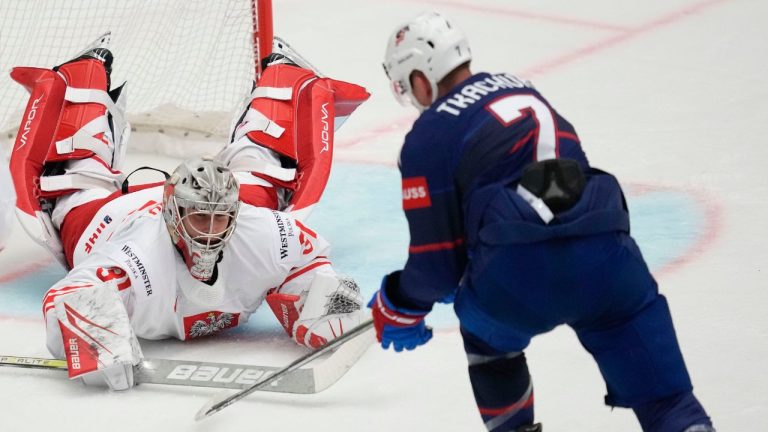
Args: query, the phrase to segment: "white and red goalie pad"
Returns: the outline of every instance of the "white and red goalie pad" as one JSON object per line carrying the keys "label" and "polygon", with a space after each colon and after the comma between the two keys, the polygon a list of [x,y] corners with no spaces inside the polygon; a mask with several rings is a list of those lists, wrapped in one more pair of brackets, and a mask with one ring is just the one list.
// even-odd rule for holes
{"label": "white and red goalie pad", "polygon": [[[129,127],[122,114],[124,106],[112,100],[117,98],[123,88],[116,89],[112,95],[108,91],[108,74],[103,62],[95,58],[84,57],[66,63],[52,70],[28,67],[17,67],[12,70],[11,77],[27,89],[30,95],[10,158],[10,167],[17,196],[17,207],[20,212],[22,224],[32,237],[44,244],[61,262],[61,248],[56,229],[49,216],[42,208],[41,200],[54,199],[83,189],[102,188],[110,191],[117,188],[117,182],[121,175],[119,167],[124,154],[124,143],[128,138]],[[67,164],[66,171],[44,174],[48,166],[61,162],[79,160],[87,161],[75,168]],[[39,220],[42,232],[33,228],[35,219]]]}
{"label": "white and red goalie pad", "polygon": [[[319,200],[326,186],[332,165],[334,136],[335,131],[357,107],[368,99],[370,95],[363,87],[350,83],[316,76],[312,71],[291,65],[277,64],[265,69],[252,95],[252,99],[243,121],[236,130],[233,137],[235,141],[245,135],[253,142],[294,160],[296,164],[295,173],[285,174],[291,170],[282,170],[282,176],[274,176],[273,184],[288,185],[294,192],[286,210],[303,217]],[[269,180],[270,173],[253,171],[253,175]]]}
{"label": "white and red goalie pad", "polygon": [[[18,206],[20,210],[30,215],[40,208],[38,198],[54,198],[80,189],[76,186],[69,188],[64,185],[41,185],[40,178],[45,164],[80,159],[97,158],[107,168],[112,168],[119,156],[116,152],[114,141],[122,137],[106,137],[110,130],[107,118],[107,109],[114,104],[107,93],[108,79],[104,65],[100,60],[84,58],[63,65],[54,70],[25,67],[17,67],[12,70],[11,77],[31,92],[15,143],[10,163],[16,189],[19,196]],[[111,109],[113,115],[118,109]]]}

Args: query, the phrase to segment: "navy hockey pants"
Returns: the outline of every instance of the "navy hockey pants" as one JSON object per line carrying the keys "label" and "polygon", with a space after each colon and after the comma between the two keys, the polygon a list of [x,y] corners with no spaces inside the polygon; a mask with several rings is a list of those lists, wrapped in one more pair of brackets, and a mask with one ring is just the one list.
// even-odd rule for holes
{"label": "navy hockey pants", "polygon": [[573,328],[582,344],[594,357],[606,382],[608,391],[606,403],[616,406],[631,407],[693,389],[677,341],[666,299],[658,293],[657,287],[633,239],[625,233],[614,232],[587,237],[558,238],[536,243],[488,246],[479,246],[474,254],[468,279],[459,291],[455,307],[463,328],[501,352],[519,352],[525,349],[533,336],[547,332],[559,325],[566,324]]}

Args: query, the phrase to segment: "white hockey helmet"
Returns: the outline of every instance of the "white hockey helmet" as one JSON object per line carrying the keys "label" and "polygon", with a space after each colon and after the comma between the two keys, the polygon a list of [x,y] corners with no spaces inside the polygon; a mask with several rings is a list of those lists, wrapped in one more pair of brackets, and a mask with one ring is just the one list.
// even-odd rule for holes
{"label": "white hockey helmet", "polygon": [[433,103],[437,96],[437,84],[455,68],[471,60],[471,54],[468,41],[464,33],[438,13],[424,13],[398,28],[390,37],[388,41],[383,67],[392,84],[392,90],[397,100],[404,105],[411,104],[421,111],[429,107],[423,106],[413,96],[410,78],[412,72],[418,70],[425,74],[432,88]]}
{"label": "white hockey helmet", "polygon": [[164,207],[163,215],[172,240],[182,253],[192,276],[199,280],[205,281],[210,280],[221,252],[234,231],[239,207],[239,186],[232,172],[222,163],[209,157],[189,159],[180,164],[169,179],[165,182],[163,200]]}

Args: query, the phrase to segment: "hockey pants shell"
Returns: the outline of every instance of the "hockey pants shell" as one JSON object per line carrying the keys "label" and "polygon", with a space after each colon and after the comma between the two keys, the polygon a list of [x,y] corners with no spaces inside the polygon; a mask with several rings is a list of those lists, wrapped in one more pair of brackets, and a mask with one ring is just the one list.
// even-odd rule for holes
{"label": "hockey pants shell", "polygon": [[533,336],[544,333],[561,324],[567,324],[575,330],[583,346],[593,355],[607,384],[608,392],[606,403],[615,406],[630,407],[682,392],[691,391],[692,387],[677,341],[666,299],[658,293],[657,286],[632,238],[622,231],[586,237],[558,238],[536,243],[500,245],[480,245],[475,248],[467,277],[458,294],[455,305],[462,327],[501,352],[519,352],[525,349]]}

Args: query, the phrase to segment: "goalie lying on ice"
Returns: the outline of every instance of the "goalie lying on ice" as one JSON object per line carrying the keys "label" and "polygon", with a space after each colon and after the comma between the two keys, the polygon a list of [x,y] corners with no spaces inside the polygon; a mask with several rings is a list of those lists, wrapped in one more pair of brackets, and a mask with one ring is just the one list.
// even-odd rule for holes
{"label": "goalie lying on ice", "polygon": [[[316,348],[360,323],[362,302],[355,282],[338,276],[330,264],[328,242],[289,213],[278,210],[309,209],[320,197],[329,173],[334,114],[346,116],[369,96],[362,87],[322,77],[285,59],[267,68],[262,78],[269,79],[270,91],[255,90],[229,145],[217,159],[209,157],[186,160],[162,183],[129,187],[120,167],[130,128],[123,116],[124,86],[108,89],[112,55],[105,47],[96,47],[54,69],[16,68],[11,75],[31,92],[11,163],[20,211],[37,218],[45,229],[45,245],[71,270],[46,293],[43,303],[48,349],[58,358],[67,358],[70,378],[82,377],[87,383],[105,383],[115,391],[133,386],[132,367],[143,357],[136,337],[151,339],[176,338],[183,340],[210,335],[243,324],[265,299],[287,332],[299,344]],[[318,102],[326,115],[305,115],[306,110],[316,110]],[[249,185],[241,189],[239,179]],[[326,160],[317,155],[328,152]],[[343,112],[333,110],[338,103]]]}

